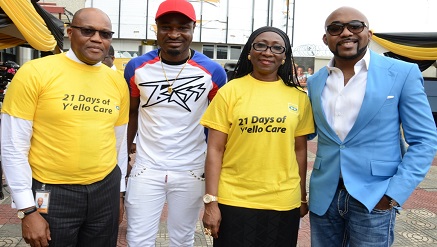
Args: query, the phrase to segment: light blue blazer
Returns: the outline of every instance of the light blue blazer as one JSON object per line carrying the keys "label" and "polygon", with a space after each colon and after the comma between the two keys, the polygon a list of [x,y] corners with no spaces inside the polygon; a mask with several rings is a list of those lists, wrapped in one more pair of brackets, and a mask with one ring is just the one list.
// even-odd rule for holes
{"label": "light blue blazer", "polygon": [[[381,56],[371,51],[365,97],[355,123],[343,142],[338,137],[326,120],[321,100],[321,95],[329,73],[326,66],[308,79],[308,87],[309,95],[312,105],[318,139],[317,153],[310,181],[309,207],[310,211],[318,215],[325,214],[335,194],[341,172],[346,188],[350,195],[365,205],[370,212],[385,193],[402,205],[408,198],[427,173],[433,160],[437,147],[437,133],[431,110],[424,90],[422,75],[417,65]],[[401,122],[403,127],[405,139],[409,147],[407,152],[402,159],[400,145],[400,126]]]}

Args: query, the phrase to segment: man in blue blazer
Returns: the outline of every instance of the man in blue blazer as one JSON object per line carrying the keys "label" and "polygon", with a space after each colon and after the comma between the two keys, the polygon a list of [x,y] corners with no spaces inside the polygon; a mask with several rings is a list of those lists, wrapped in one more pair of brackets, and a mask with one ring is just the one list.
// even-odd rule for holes
{"label": "man in blue blazer", "polygon": [[[423,86],[423,78],[417,65],[381,56],[368,49],[368,44],[372,35],[367,18],[358,10],[348,7],[342,7],[331,13],[325,23],[325,33],[322,39],[334,55],[330,63],[308,79],[308,88],[313,110],[318,138],[318,148],[310,183],[309,202],[312,246],[334,247],[343,246],[392,246],[394,235],[394,224],[397,210],[408,198],[427,173],[435,154],[437,146],[437,135],[436,128]],[[400,144],[400,128],[401,124],[408,147],[406,154],[402,158]]]}

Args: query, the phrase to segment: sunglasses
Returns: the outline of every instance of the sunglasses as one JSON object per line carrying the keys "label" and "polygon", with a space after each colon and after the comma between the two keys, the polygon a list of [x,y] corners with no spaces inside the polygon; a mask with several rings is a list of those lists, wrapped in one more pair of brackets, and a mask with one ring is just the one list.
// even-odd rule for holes
{"label": "sunglasses", "polygon": [[263,43],[253,43],[252,46],[254,50],[262,52],[263,51],[267,51],[267,49],[270,49],[271,52],[275,54],[281,54],[285,52],[286,48],[280,45],[277,45],[269,46]]}
{"label": "sunglasses", "polygon": [[111,39],[114,33],[115,32],[109,31],[105,31],[97,30],[90,28],[75,26],[69,26],[72,28],[80,29],[82,35],[86,37],[90,37],[94,36],[96,32],[98,32],[100,37],[100,38],[105,39]]}
{"label": "sunglasses", "polygon": [[350,21],[352,22],[344,23],[333,23],[329,25],[326,27],[326,31],[331,35],[333,36],[337,36],[341,34],[344,30],[345,26],[351,33],[356,34],[358,34],[362,32],[367,25],[364,22],[360,21]]}

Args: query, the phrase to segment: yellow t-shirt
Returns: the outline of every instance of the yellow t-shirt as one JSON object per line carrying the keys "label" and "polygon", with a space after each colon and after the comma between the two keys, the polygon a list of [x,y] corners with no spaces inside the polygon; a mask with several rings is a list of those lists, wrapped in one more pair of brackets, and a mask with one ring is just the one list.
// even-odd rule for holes
{"label": "yellow t-shirt", "polygon": [[201,120],[202,125],[222,132],[228,135],[218,187],[218,195],[220,203],[232,206],[283,211],[299,207],[301,199],[299,170],[294,150],[294,138],[315,132],[312,111],[307,94],[295,88],[286,86],[282,80],[271,82],[259,81],[248,75],[247,76],[233,80],[220,89],[208,108]]}
{"label": "yellow t-shirt", "polygon": [[120,73],[114,71],[106,66],[89,66],[72,61],[63,54],[59,54],[31,61],[23,65],[14,77],[8,89],[2,111],[8,115],[26,120],[33,121],[33,131],[29,153],[29,160],[34,178],[44,183],[55,184],[89,184],[101,180],[112,171],[117,163],[116,141],[114,127],[128,123],[129,97],[127,85]]}

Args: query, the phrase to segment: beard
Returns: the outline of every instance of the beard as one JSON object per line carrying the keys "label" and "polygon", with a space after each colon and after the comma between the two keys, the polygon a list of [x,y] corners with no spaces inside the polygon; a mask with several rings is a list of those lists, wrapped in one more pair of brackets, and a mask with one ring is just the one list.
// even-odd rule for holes
{"label": "beard", "polygon": [[181,54],[181,51],[177,50],[169,49],[165,52],[169,55],[175,57]]}
{"label": "beard", "polygon": [[334,55],[336,57],[347,60],[353,60],[359,57],[364,54],[367,49],[367,46],[364,46],[364,47],[360,49],[358,47],[356,54],[347,56],[340,55],[337,48],[337,50],[331,50],[331,51]]}

